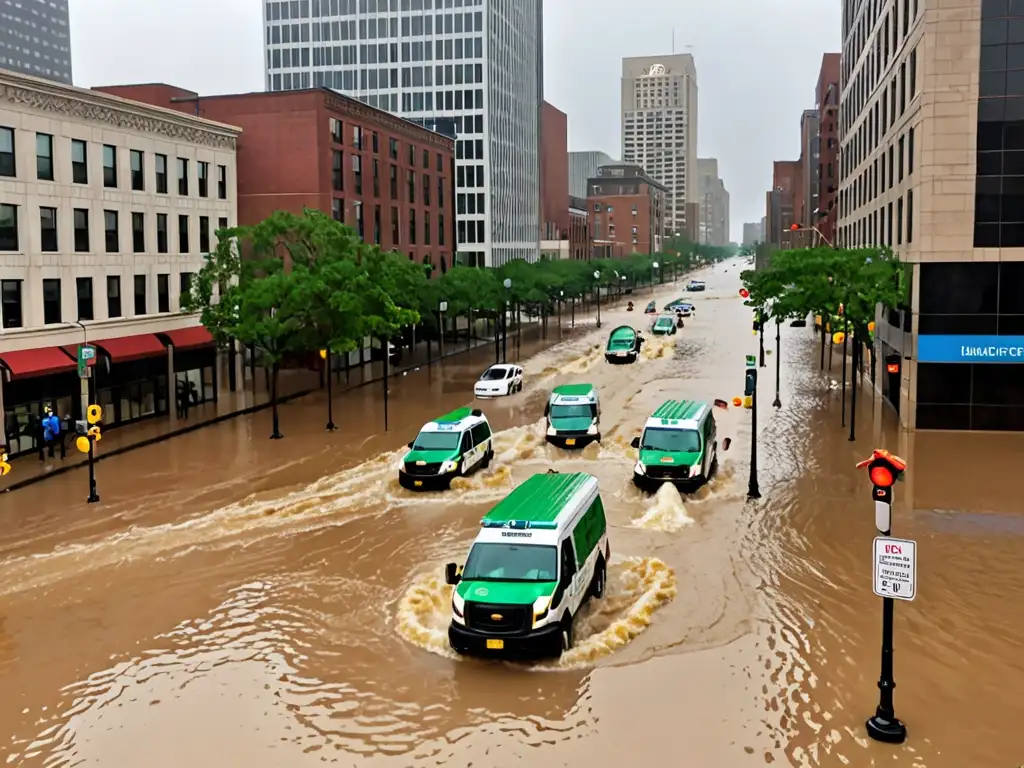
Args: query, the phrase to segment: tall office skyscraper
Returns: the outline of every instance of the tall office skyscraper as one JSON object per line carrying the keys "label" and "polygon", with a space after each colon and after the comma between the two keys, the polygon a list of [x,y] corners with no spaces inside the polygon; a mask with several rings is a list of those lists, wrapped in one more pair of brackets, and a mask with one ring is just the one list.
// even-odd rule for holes
{"label": "tall office skyscraper", "polygon": [[68,0],[20,0],[16,2],[0,3],[0,69],[7,69],[71,84],[72,80]]}
{"label": "tall office skyscraper", "polygon": [[670,196],[665,229],[671,234],[686,233],[686,203],[697,203],[697,111],[698,95],[695,65],[691,54],[624,58],[622,64],[621,110],[622,114],[622,162],[641,165],[650,176],[668,188]]}
{"label": "tall office skyscraper", "polygon": [[458,139],[456,159],[458,264],[497,266],[517,257],[535,261],[539,254],[539,106],[542,99],[542,0],[265,0],[266,38],[266,86],[269,91],[326,86],[397,115],[427,124],[439,117],[453,118]]}

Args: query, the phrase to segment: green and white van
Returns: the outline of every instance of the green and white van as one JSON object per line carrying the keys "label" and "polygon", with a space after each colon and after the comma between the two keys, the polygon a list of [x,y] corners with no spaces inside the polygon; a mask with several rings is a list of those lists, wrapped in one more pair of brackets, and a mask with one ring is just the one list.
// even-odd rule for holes
{"label": "green and white van", "polygon": [[498,655],[504,653],[554,657],[573,646],[573,620],[587,599],[604,597],[610,553],[605,514],[596,478],[585,473],[559,474],[551,471],[528,478],[482,518],[481,528],[462,568],[451,562],[446,567],[446,582],[454,586],[449,641],[452,648],[462,654]]}
{"label": "green and white van", "polygon": [[581,448],[593,441],[600,441],[600,403],[596,388],[591,384],[573,384],[556,387],[552,392],[545,410],[547,421],[546,438],[548,442],[570,448]]}
{"label": "green and white van", "polygon": [[415,439],[408,444],[410,451],[403,459],[399,469],[399,482],[402,487],[412,490],[447,489],[455,477],[466,475],[476,470],[488,467],[494,455],[492,433],[488,421],[480,410],[464,407],[453,411],[425,424]]}
{"label": "green and white van", "polygon": [[717,428],[711,404],[702,401],[680,400],[667,400],[647,420],[641,436],[633,439],[631,447],[639,449],[639,459],[634,469],[633,480],[637,487],[654,492],[664,482],[674,483],[680,490],[694,490],[709,479],[717,466]]}

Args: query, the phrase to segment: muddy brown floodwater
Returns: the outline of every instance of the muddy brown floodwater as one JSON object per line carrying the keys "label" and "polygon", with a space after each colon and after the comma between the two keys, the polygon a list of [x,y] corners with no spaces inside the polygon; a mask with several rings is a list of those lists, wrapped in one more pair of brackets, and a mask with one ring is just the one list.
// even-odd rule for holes
{"label": "muddy brown floodwater", "polygon": [[[762,409],[759,434],[762,500],[746,502],[750,414],[732,409],[719,415],[720,434],[735,438],[714,482],[684,499],[670,489],[648,498],[631,488],[632,438],[649,412],[665,397],[732,398],[742,386],[743,356],[756,348],[735,262],[704,272],[710,290],[694,297],[698,312],[678,336],[651,342],[635,366],[608,367],[600,353],[605,335],[617,321],[644,322],[617,302],[603,308],[604,329],[576,335],[525,360],[526,390],[483,407],[497,430],[497,461],[444,494],[412,495],[396,485],[400,448],[425,420],[466,401],[490,350],[394,381],[390,432],[384,434],[377,386],[337,398],[338,433],[325,434],[323,398],[288,404],[281,415],[285,441],[268,441],[267,414],[227,423],[98,464],[102,505],[84,505],[85,478],[79,470],[0,498],[0,756],[12,765],[120,768],[270,766],[620,766],[624,763],[675,766],[821,765],[993,768],[1024,763],[1024,641],[1024,506],[1018,492],[1024,445],[1021,436],[901,434],[879,400],[863,388],[856,443],[839,424],[838,360],[831,374],[818,372],[812,330],[783,328],[782,410]],[[456,659],[446,647],[449,600],[440,566],[464,553],[484,512],[524,477],[553,468],[597,475],[610,519],[613,559],[608,597],[578,620],[577,646],[560,661],[530,667]],[[871,591],[872,508],[866,479],[853,468],[875,446],[888,447],[910,460],[908,480],[897,488],[894,535],[919,541],[919,599],[896,606],[896,710],[909,727],[909,742],[897,748],[867,742],[862,724],[877,702],[881,605]],[[574,455],[543,443],[542,408],[553,385],[593,381],[603,398],[603,444]],[[775,382],[771,368],[762,371],[761,401],[771,403]],[[682,284],[658,289],[659,303],[680,294]]]}

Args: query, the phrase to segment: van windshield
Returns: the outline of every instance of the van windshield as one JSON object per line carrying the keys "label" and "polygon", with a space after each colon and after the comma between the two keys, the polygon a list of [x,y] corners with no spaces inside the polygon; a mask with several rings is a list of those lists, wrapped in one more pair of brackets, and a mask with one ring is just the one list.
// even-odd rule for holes
{"label": "van windshield", "polygon": [[413,450],[445,450],[452,451],[456,450],[459,446],[461,438],[461,432],[455,431],[431,432],[422,431],[418,434],[413,445]]}
{"label": "van windshield", "polygon": [[695,430],[648,428],[644,432],[641,444],[641,450],[653,450],[665,452],[701,452],[701,441],[699,432]]}
{"label": "van windshield", "polygon": [[462,579],[466,581],[537,582],[550,582],[557,581],[557,549],[553,546],[528,545],[505,543],[478,543],[473,545],[462,573]]}
{"label": "van windshield", "polygon": [[554,419],[571,418],[595,418],[597,415],[597,405],[584,403],[582,404],[556,404],[551,407],[550,414],[550,418]]}

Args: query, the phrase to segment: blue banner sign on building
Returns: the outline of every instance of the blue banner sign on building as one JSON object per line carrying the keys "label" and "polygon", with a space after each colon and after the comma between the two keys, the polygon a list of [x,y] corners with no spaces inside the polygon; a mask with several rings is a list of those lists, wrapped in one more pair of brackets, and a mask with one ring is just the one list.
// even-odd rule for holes
{"label": "blue banner sign on building", "polygon": [[1024,336],[968,335],[919,335],[917,341],[917,360],[923,363],[985,363],[1024,364]]}

